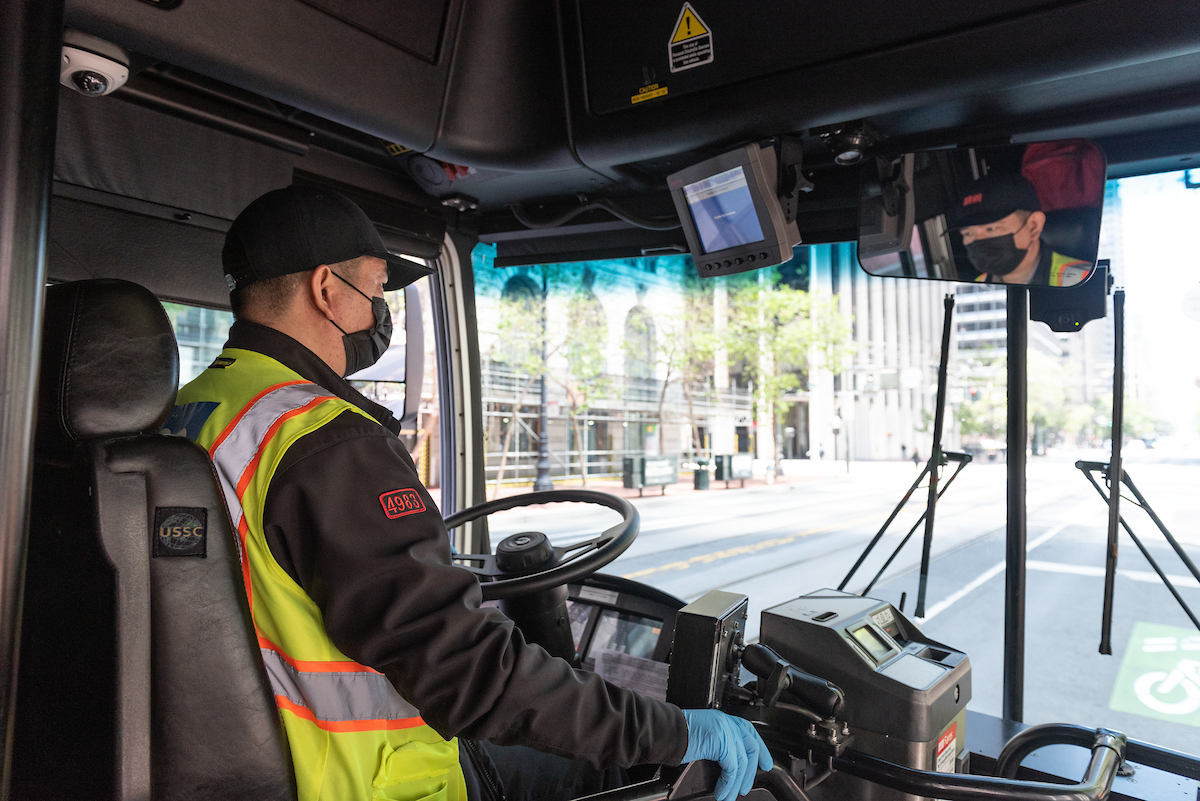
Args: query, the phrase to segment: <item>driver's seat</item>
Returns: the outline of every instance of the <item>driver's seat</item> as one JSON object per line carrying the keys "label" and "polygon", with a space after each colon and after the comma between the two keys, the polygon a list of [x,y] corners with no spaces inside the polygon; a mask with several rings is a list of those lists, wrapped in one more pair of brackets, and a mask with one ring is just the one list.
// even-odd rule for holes
{"label": "driver's seat", "polygon": [[13,760],[12,797],[18,799],[146,799],[279,801],[296,798],[290,755],[259,652],[248,609],[235,540],[213,468],[204,450],[189,440],[156,433],[173,405],[178,380],[178,353],[170,322],[156,298],[140,285],[114,280],[90,280],[53,286],[47,290]]}

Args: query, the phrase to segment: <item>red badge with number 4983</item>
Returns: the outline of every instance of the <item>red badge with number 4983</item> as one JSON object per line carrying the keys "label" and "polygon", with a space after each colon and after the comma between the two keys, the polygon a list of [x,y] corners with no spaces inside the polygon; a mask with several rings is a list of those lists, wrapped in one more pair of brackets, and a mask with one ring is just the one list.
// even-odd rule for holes
{"label": "red badge with number 4983", "polygon": [[388,519],[395,519],[408,515],[425,511],[426,507],[415,489],[400,489],[381,494],[379,500]]}

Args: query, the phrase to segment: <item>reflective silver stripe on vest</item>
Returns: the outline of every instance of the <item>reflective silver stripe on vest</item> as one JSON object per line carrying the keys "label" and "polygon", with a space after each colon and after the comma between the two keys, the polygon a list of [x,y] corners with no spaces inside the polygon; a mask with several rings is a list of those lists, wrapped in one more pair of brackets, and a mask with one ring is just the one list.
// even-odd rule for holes
{"label": "reflective silver stripe on vest", "polygon": [[238,483],[246,469],[253,460],[272,425],[284,415],[302,407],[316,399],[325,398],[331,399],[336,397],[313,384],[306,383],[283,386],[264,395],[252,404],[212,455],[212,459],[217,469],[225,499],[233,520],[235,531],[239,528],[243,514],[242,506],[237,494]]}
{"label": "reflective silver stripe on vest", "polygon": [[379,720],[401,720],[419,717],[419,711],[400,696],[385,676],[375,672],[313,672],[301,671],[286,662],[278,652],[265,648],[260,648],[274,693],[311,711],[318,720],[334,722]]}

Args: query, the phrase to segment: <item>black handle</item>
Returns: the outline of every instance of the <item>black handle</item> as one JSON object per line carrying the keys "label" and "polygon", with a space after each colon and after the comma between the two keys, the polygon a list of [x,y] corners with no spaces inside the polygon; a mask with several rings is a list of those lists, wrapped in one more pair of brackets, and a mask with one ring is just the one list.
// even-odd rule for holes
{"label": "black handle", "polygon": [[745,647],[742,656],[743,665],[771,687],[765,694],[772,702],[777,699],[779,692],[787,692],[805,706],[826,718],[836,717],[844,705],[844,692],[831,682],[794,667],[768,646],[758,643]]}

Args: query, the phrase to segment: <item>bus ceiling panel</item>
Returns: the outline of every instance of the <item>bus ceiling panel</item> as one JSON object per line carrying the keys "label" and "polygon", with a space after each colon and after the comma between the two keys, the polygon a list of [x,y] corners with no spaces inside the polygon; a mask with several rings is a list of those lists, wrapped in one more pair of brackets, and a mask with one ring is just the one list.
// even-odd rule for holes
{"label": "bus ceiling panel", "polygon": [[[480,241],[497,245],[494,267],[504,267],[544,263],[574,262],[598,259],[629,258],[653,255],[682,255],[689,251],[682,229],[664,231],[644,230],[618,220],[587,222],[545,230],[515,229],[507,219],[493,215],[483,219],[478,237]],[[800,204],[797,220],[803,244],[808,245],[855,240],[858,230],[858,204],[856,195],[848,195],[845,200]]]}
{"label": "bus ceiling panel", "polygon": [[176,209],[180,214],[193,213],[231,220],[254,198],[267,191],[289,185],[298,159],[295,155],[261,143],[113,98],[87,98],[75,92],[60,92],[55,169],[56,181]]}
{"label": "bus ceiling panel", "polygon": [[385,197],[394,202],[442,215],[444,209],[438,199],[426,193],[407,175],[392,169],[387,169],[338,153],[317,147],[311,147],[304,156],[295,162],[296,171],[311,176],[318,176],[340,184]]}
{"label": "bus ceiling panel", "polygon": [[1020,142],[1068,138],[1101,138],[1180,125],[1200,118],[1200,52],[1064,79],[966,96],[912,111],[874,117],[871,123],[886,134],[898,150],[909,150],[949,143],[987,140],[998,116],[1006,120],[1006,131]]}
{"label": "bus ceiling panel", "polygon": [[161,298],[222,309],[229,308],[229,293],[223,275],[220,256],[225,234],[208,228],[143,215],[126,210],[63,197],[55,197],[52,202],[48,249],[48,278],[52,281],[67,281],[94,278],[116,278],[132,281],[146,287]]}
{"label": "bus ceiling panel", "polygon": [[424,0],[419,3],[397,3],[392,0],[300,0],[303,2],[432,64],[436,63],[441,33],[449,1]]}
{"label": "bus ceiling panel", "polygon": [[1139,175],[1200,167],[1200,123],[1128,135],[1115,136],[1098,140],[1108,159],[1108,179],[1113,179]]}
{"label": "bus ceiling panel", "polygon": [[[66,24],[152,58],[165,61],[413,149],[428,150],[434,143],[449,70],[446,43],[454,41],[462,0],[402,4],[340,0],[280,3],[275,0],[213,0],[186,2],[168,10],[132,0],[66,0]],[[435,27],[441,32],[434,62],[428,61],[430,33]],[[412,14],[412,24],[401,24]]]}
{"label": "bus ceiling panel", "polygon": [[842,0],[817,0],[805,3],[801,14],[794,0],[752,0],[735,3],[697,0],[686,5],[681,2],[646,3],[642,0],[578,0],[589,110],[596,115],[625,110],[646,100],[647,94],[674,98],[767,75],[846,58],[973,27],[1054,6],[1056,0],[991,0],[986,3],[963,3],[956,0],[892,0],[869,3],[847,3]]}
{"label": "bus ceiling panel", "polygon": [[[687,244],[681,230],[655,231],[640,229],[622,223],[602,230],[572,232],[569,227],[555,230],[565,232],[559,235],[514,239],[503,238],[496,241],[495,268],[546,263],[558,263],[620,258],[634,258],[649,255],[678,255],[687,253]],[[577,228],[590,228],[586,225]]]}
{"label": "bus ceiling panel", "polygon": [[542,0],[476,0],[466,4],[455,45],[444,109],[435,144],[426,154],[449,163],[511,172],[556,171],[579,166],[569,148],[557,20],[550,4]]}
{"label": "bus ceiling panel", "polygon": [[536,198],[571,197],[578,193],[584,193],[589,195],[630,193],[634,191],[628,181],[618,181],[577,165],[573,169],[529,172],[504,172],[488,170],[473,170],[467,175],[451,181],[446,179],[440,169],[435,174],[441,180],[436,186],[427,181],[425,188],[440,199],[463,194],[478,202],[478,209],[487,212],[502,209],[512,203]]}
{"label": "bus ceiling panel", "polygon": [[[758,73],[728,84],[717,78],[691,95],[682,90],[704,72],[735,67],[720,65],[723,58],[736,60],[742,40],[769,36],[764,17],[748,12],[748,4],[734,4],[738,13],[727,20],[712,2],[690,4],[711,32],[712,60],[673,74],[666,65],[674,28],[656,32],[659,42],[655,65],[641,63],[655,54],[629,46],[619,49],[623,76],[636,66],[636,81],[621,110],[591,109],[593,58],[579,14],[601,14],[600,3],[578,0],[581,5],[563,4],[568,16],[565,26],[579,35],[564,38],[571,89],[570,112],[577,154],[586,165],[602,168],[855,119],[888,118],[896,126],[910,115],[921,119],[918,129],[952,129],[963,122],[981,120],[990,138],[1008,137],[1015,112],[1004,108],[976,109],[969,121],[956,117],[955,99],[1005,90],[1018,98],[1024,87],[1058,81],[1053,101],[1061,107],[1135,94],[1140,82],[1160,90],[1154,67],[1125,75],[1126,80],[1097,84],[1085,78],[1092,73],[1200,53],[1200,31],[1193,4],[1164,1],[1142,4],[1134,15],[1123,0],[1094,0],[1055,4],[1005,18],[859,53],[847,53],[797,67],[785,60],[759,67]],[[803,36],[828,35],[840,41],[873,28],[888,3],[848,4],[845,13],[863,14],[853,33],[842,34],[823,17],[806,12],[794,22],[777,24],[794,32],[802,25]],[[1200,79],[1189,59],[1173,62],[1173,82],[1195,85]],[[657,83],[657,88],[639,94],[639,88]],[[655,97],[632,102],[645,93]]]}
{"label": "bus ceiling panel", "polygon": [[1200,78],[1200,51],[1112,68],[1066,78],[992,89],[981,93],[955,98],[945,103],[926,106],[919,110],[876,116],[872,122],[893,137],[917,136],[950,123],[959,126],[984,123],[988,114],[1044,126],[1044,120],[1058,118],[1052,125],[1059,127],[1072,122],[1087,122],[1135,118],[1149,112],[1186,107],[1200,107],[1196,86]]}
{"label": "bus ceiling panel", "polygon": [[[1197,142],[1179,141],[1172,137],[1162,137],[1161,132],[1185,129],[1194,129],[1200,122],[1200,106],[1175,110],[1149,113],[1139,117],[1105,121],[1087,125],[1078,125],[1067,122],[1059,127],[1046,127],[1032,134],[1014,137],[1014,141],[1021,142],[1079,138],[1090,138],[1101,142],[1132,137],[1145,137],[1149,146],[1160,149],[1172,142],[1180,147],[1179,156],[1194,152]],[[1124,160],[1118,153],[1118,161],[1109,160],[1110,167]],[[1164,151],[1159,155],[1170,155]]]}

